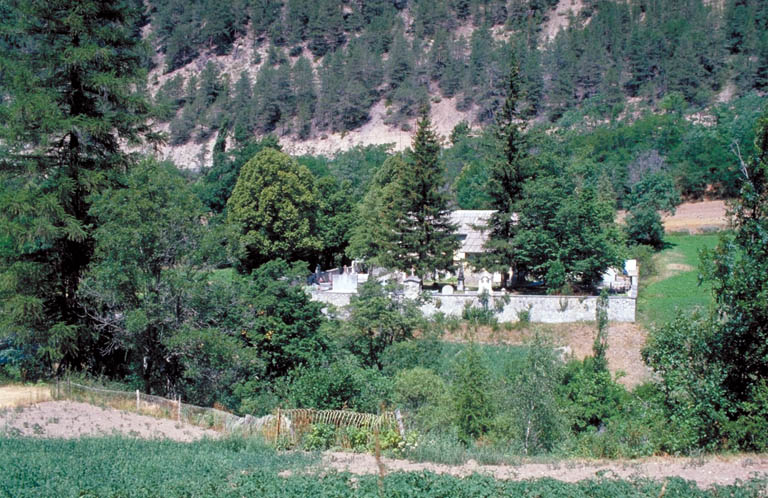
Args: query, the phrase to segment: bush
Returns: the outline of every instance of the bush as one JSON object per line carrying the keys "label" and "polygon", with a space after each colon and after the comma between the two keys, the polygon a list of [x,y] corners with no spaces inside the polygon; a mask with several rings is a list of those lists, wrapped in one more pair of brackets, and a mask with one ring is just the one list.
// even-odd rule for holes
{"label": "bush", "polygon": [[489,292],[485,291],[478,296],[479,306],[473,306],[470,301],[466,303],[462,313],[462,318],[474,324],[481,325],[497,325],[498,322],[495,316],[495,308],[491,308],[490,303],[490,297]]}
{"label": "bush", "polygon": [[385,375],[394,376],[397,372],[418,367],[435,371],[439,365],[439,360],[443,350],[443,343],[433,337],[423,339],[397,342],[387,347],[381,355],[382,371]]}
{"label": "bush", "polygon": [[409,425],[418,427],[426,431],[447,427],[453,423],[453,412],[446,382],[431,370],[418,367],[414,369],[399,371],[395,378],[393,399],[396,406],[408,412],[411,420]]}
{"label": "bush", "polygon": [[452,390],[459,437],[466,445],[474,439],[487,433],[491,426],[491,422],[494,416],[494,408],[490,397],[489,372],[485,359],[479,349],[474,343],[470,343],[460,354],[456,361],[454,377],[455,379]]}
{"label": "bush", "polygon": [[627,235],[628,241],[638,244],[646,245],[659,249],[663,248],[664,240],[664,229],[661,218],[657,211],[648,206],[642,206],[629,213],[626,219],[626,226],[625,230]]}
{"label": "bush", "polygon": [[333,425],[320,423],[313,425],[311,430],[304,436],[303,443],[303,447],[307,450],[312,451],[321,450],[325,450],[331,447],[336,442],[336,430]]}
{"label": "bush", "polygon": [[348,408],[359,412],[378,413],[380,403],[390,401],[391,381],[374,368],[362,368],[355,357],[348,355],[328,365],[318,365],[295,370],[292,374],[293,381],[290,392],[291,401],[295,406],[322,409],[337,409]]}

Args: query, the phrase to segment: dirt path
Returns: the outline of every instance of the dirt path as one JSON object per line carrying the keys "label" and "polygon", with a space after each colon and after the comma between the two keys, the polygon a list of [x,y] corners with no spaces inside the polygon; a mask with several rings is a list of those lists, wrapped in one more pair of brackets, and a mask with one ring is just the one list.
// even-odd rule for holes
{"label": "dirt path", "polygon": [[[633,461],[567,460],[548,463],[525,463],[513,466],[479,465],[471,460],[462,466],[453,466],[430,463],[421,463],[386,458],[382,460],[388,472],[402,471],[409,472],[429,471],[439,474],[448,474],[462,477],[477,473],[489,475],[497,479],[507,479],[522,480],[548,477],[567,482],[575,482],[600,476],[619,478],[645,477],[660,481],[673,476],[696,482],[699,487],[706,488],[714,484],[724,485],[733,483],[738,480],[746,480],[756,475],[768,476],[768,455],[744,455],[732,457],[709,457],[700,459],[660,457]],[[323,464],[332,469],[361,475],[378,473],[379,469],[374,456],[367,454],[329,452],[324,455]]]}
{"label": "dirt path", "polygon": [[85,403],[66,401],[47,401],[29,406],[0,409],[0,435],[13,436],[25,436],[59,438],[78,438],[84,436],[98,436],[118,434],[149,439],[169,439],[186,442],[200,439],[204,437],[218,437],[220,433],[166,419],[162,419],[111,409],[107,409]]}

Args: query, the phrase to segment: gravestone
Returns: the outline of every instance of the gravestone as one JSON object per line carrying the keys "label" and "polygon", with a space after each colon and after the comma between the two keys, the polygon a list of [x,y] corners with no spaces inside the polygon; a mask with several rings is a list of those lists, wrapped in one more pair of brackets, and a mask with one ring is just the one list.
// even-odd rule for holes
{"label": "gravestone", "polygon": [[446,295],[452,295],[454,292],[454,290],[452,286],[450,285],[444,285],[441,290],[441,294]]}
{"label": "gravestone", "polygon": [[332,291],[340,293],[356,293],[358,284],[357,274],[345,266],[343,272],[340,274],[332,274]]}
{"label": "gravestone", "polygon": [[478,293],[486,292],[490,294],[492,291],[492,275],[488,271],[484,270],[479,276]]}
{"label": "gravestone", "polygon": [[404,279],[403,283],[404,289],[404,294],[406,298],[411,299],[416,299],[419,295],[421,291],[421,279],[414,275],[410,275]]}

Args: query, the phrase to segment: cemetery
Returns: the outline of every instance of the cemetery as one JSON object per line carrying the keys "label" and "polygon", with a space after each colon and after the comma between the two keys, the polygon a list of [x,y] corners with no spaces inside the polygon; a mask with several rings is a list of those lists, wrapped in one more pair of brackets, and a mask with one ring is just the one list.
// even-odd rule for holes
{"label": "cemetery", "polygon": [[[563,323],[595,320],[598,295],[548,295],[532,292],[508,292],[502,285],[502,274],[474,269],[469,262],[472,256],[482,252],[487,236],[482,228],[493,211],[485,210],[460,210],[453,212],[451,218],[457,227],[457,235],[461,244],[454,256],[456,274],[448,273],[434,280],[427,290],[419,276],[402,272],[389,272],[382,268],[366,269],[364,265],[357,262],[352,265],[325,272],[318,270],[309,279],[312,300],[333,305],[341,316],[360,285],[374,277],[383,283],[393,280],[402,286],[402,296],[392,296],[423,300],[422,311],[427,317],[438,313],[461,317],[466,307],[488,307],[494,310],[496,319],[501,323],[523,321],[542,323]],[[617,322],[635,322],[638,287],[638,269],[636,260],[627,260],[623,269],[610,268],[604,273],[600,288],[608,290],[608,319]],[[434,282],[451,282],[438,285]]]}

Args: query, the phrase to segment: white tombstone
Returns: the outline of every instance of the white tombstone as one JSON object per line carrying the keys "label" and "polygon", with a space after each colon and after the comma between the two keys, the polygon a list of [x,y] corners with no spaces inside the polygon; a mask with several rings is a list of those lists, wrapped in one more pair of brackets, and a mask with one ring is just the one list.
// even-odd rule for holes
{"label": "white tombstone", "polygon": [[490,294],[492,291],[492,275],[488,271],[484,270],[480,273],[479,278],[478,289],[478,293],[486,292]]}
{"label": "white tombstone", "polygon": [[452,286],[450,285],[444,285],[441,290],[441,294],[446,295],[452,295],[454,292],[454,290]]}
{"label": "white tombstone", "polygon": [[419,295],[421,291],[421,279],[413,275],[412,275],[405,278],[403,282],[404,292],[405,297],[409,299],[416,299]]}
{"label": "white tombstone", "polygon": [[634,277],[638,275],[637,259],[630,259],[625,261],[625,270],[627,275],[631,277]]}
{"label": "white tombstone", "polygon": [[340,293],[356,293],[358,285],[357,275],[354,271],[349,271],[346,266],[343,273],[339,274],[332,274],[332,291]]}

